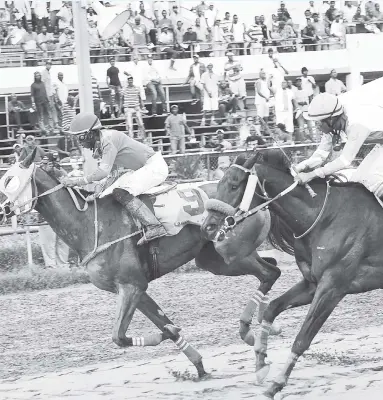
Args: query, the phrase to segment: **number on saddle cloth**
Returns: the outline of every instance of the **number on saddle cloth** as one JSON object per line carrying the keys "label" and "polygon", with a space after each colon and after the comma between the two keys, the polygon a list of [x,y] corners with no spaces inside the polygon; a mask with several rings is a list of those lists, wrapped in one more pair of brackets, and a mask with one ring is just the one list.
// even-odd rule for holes
{"label": "number on saddle cloth", "polygon": [[160,194],[156,196],[153,206],[154,212],[156,216],[166,229],[169,235],[176,235],[187,224],[201,225],[204,219],[205,203],[208,199],[208,197],[204,191],[197,187],[183,187],[180,185],[175,189],[173,189],[165,193]]}

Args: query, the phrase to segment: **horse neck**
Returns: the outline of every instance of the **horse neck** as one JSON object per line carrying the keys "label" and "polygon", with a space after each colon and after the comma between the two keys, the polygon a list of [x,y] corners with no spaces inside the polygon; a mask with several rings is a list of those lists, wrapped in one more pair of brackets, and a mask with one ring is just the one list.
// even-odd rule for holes
{"label": "horse neck", "polygon": [[[35,209],[43,216],[45,220],[51,227],[66,243],[70,247],[78,252],[81,257],[90,252],[94,244],[94,219],[93,206],[89,206],[89,209],[85,212],[78,211],[75,206],[66,189],[61,189],[56,192],[50,194],[39,198],[36,205]],[[40,182],[36,178],[36,184],[38,193],[42,193],[54,187],[57,183],[45,183]]]}
{"label": "horse neck", "polygon": [[[304,187],[299,186],[279,199],[270,204],[270,209],[274,212],[293,230],[296,235],[306,232],[313,224],[323,206],[326,194],[326,186],[316,184],[315,189],[317,196],[313,199]],[[270,197],[274,197],[290,186],[294,181],[290,175],[284,172],[269,167],[261,166],[259,175],[260,179],[265,182],[265,188]]]}

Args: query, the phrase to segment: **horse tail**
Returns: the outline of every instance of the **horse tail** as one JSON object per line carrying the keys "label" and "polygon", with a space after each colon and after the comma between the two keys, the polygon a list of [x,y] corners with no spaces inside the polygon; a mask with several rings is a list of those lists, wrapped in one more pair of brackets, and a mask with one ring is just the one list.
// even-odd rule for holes
{"label": "horse tail", "polygon": [[271,245],[278,250],[285,252],[291,255],[294,255],[294,237],[293,232],[285,222],[278,216],[270,210],[271,220],[271,225],[270,230],[268,235],[268,239]]}

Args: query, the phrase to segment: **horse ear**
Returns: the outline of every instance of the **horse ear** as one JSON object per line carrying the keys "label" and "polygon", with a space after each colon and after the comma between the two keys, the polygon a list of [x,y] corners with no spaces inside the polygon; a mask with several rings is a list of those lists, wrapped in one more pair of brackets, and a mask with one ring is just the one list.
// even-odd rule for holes
{"label": "horse ear", "polygon": [[36,156],[37,151],[37,147],[35,147],[33,151],[22,161],[20,165],[21,167],[26,169],[29,168],[32,163],[33,163]]}
{"label": "horse ear", "polygon": [[245,154],[241,154],[235,159],[234,164],[238,165],[243,166],[243,165],[246,161],[246,156]]}
{"label": "horse ear", "polygon": [[254,165],[255,164],[259,161],[259,156],[256,154],[248,159],[243,166],[245,168],[250,170]]}

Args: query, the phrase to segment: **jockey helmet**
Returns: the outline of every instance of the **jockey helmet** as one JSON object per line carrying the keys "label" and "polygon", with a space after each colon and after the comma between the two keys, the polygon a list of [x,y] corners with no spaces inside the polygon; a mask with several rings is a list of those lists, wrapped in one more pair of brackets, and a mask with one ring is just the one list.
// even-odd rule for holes
{"label": "jockey helmet", "polygon": [[76,135],[90,131],[100,129],[102,126],[100,121],[98,117],[92,113],[81,112],[75,116],[71,123],[70,128],[70,133]]}
{"label": "jockey helmet", "polygon": [[307,114],[304,115],[306,119],[319,121],[341,115],[344,111],[341,103],[337,96],[327,93],[321,93],[314,97],[312,101],[309,106]]}

